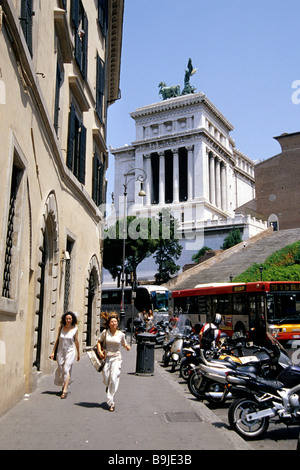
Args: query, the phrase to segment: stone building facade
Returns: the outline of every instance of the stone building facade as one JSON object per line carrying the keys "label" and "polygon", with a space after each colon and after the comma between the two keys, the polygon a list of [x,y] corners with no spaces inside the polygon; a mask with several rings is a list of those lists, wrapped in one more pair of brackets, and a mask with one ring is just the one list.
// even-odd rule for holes
{"label": "stone building facade", "polygon": [[[183,253],[179,263],[183,265],[191,262],[191,255],[205,245],[218,250],[231,229],[237,227],[241,230],[244,240],[266,228],[264,223],[254,218],[235,215],[234,209],[255,197],[254,163],[245,155],[237,149],[230,134],[233,129],[232,125],[227,119],[203,93],[191,93],[139,108],[131,114],[136,126],[136,139],[131,145],[116,149],[110,149],[115,159],[115,178],[114,195],[115,213],[116,219],[123,216],[123,187],[121,183],[124,179],[124,175],[134,168],[137,177],[141,168],[148,176],[144,184],[145,197],[139,197],[139,181],[135,180],[128,184],[128,214],[150,217],[158,213],[164,207],[169,207],[179,223],[182,236]],[[149,278],[155,268],[147,258],[146,264],[140,266],[140,278]]]}
{"label": "stone building facade", "polygon": [[26,393],[34,390],[39,376],[53,372],[55,365],[49,358],[53,348],[61,316],[65,311],[72,310],[78,315],[80,345],[93,344],[99,332],[100,320],[102,249],[100,236],[104,220],[101,204],[105,202],[108,153],[106,139],[107,109],[119,96],[119,84],[124,4],[123,0],[46,0],[0,0],[0,176],[1,180],[0,195],[0,377],[1,384],[0,414],[4,413]]}

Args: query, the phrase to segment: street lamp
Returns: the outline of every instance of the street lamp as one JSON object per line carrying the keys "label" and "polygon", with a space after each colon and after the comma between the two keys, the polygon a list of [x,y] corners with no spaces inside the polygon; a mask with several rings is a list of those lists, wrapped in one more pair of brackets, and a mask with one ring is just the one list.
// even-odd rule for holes
{"label": "street lamp", "polygon": [[[120,315],[120,327],[121,331],[125,331],[125,315],[124,300],[125,278],[125,246],[127,231],[127,191],[128,183],[133,179],[140,182],[140,190],[138,195],[142,197],[146,196],[146,193],[143,188],[143,184],[146,180],[147,176],[146,172],[142,169],[138,168],[132,168],[128,173],[124,174],[125,179],[123,196],[124,194],[124,213],[123,236],[123,241],[122,264],[122,275],[121,279],[122,287]],[[128,177],[133,176],[128,182]],[[140,172],[136,177],[136,171]]]}

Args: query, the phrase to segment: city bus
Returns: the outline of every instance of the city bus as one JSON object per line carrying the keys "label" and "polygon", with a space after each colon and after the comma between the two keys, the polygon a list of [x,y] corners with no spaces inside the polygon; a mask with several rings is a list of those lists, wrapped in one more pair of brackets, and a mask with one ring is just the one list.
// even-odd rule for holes
{"label": "city bus", "polygon": [[280,342],[292,342],[300,339],[300,282],[271,281],[273,282],[231,283],[201,284],[192,289],[173,291],[170,296],[169,307],[171,316],[183,313],[188,315],[192,324],[212,321],[215,313],[220,313],[222,317],[221,330],[230,336],[235,332],[239,331],[247,335],[249,339],[257,343],[264,341],[267,332],[272,333]]}
{"label": "city bus", "polygon": [[[136,287],[136,292],[132,292],[132,287],[125,287],[124,290],[125,325],[127,329],[131,329],[132,320],[136,317],[138,313],[144,310],[147,312],[151,309],[154,314],[157,312],[163,313],[168,316],[168,301],[169,293],[167,288],[157,285],[140,285]],[[101,311],[114,311],[119,312],[121,306],[122,288],[102,288],[102,298]]]}

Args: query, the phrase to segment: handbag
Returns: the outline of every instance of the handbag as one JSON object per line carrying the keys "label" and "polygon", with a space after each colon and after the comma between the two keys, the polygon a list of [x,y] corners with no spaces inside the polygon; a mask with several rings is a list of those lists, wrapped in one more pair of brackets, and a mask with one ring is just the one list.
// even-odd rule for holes
{"label": "handbag", "polygon": [[59,339],[62,328],[62,325],[59,330],[56,342],[56,344],[54,352],[53,361],[56,361],[57,357],[58,346],[59,344]]}
{"label": "handbag", "polygon": [[[103,369],[106,362],[106,360],[99,357],[97,345],[89,347],[86,347],[84,350],[87,354],[89,358],[91,363],[96,370],[97,372],[101,372]],[[105,334],[105,338],[106,340],[106,336]]]}

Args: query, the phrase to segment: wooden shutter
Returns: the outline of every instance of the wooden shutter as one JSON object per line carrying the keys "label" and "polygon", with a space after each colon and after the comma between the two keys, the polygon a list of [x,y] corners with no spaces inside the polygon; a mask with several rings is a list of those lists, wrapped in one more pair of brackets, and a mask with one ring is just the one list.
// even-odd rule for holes
{"label": "wooden shutter", "polygon": [[79,173],[78,177],[79,181],[83,184],[85,184],[85,170],[86,150],[86,128],[81,124],[80,148],[79,151],[80,152],[79,157]]}
{"label": "wooden shutter", "polygon": [[75,119],[76,117],[75,112],[75,108],[73,104],[71,104],[71,107],[69,117],[69,133],[68,140],[67,161],[67,165],[72,171],[73,169],[74,152],[75,138],[75,132],[76,134],[75,127]]}

